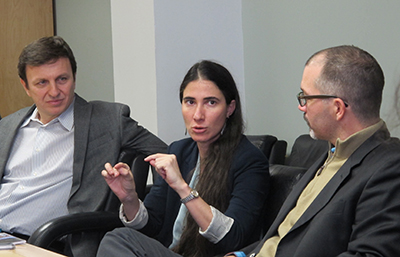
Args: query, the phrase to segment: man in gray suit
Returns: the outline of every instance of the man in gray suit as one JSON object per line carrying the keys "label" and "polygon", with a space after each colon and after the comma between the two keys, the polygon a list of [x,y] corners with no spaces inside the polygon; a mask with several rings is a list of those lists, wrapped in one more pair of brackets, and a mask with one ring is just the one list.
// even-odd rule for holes
{"label": "man in gray suit", "polygon": [[384,83],[384,75],[378,63],[369,53],[353,46],[338,46],[317,52],[306,63],[301,84],[301,91],[298,95],[299,108],[304,114],[304,118],[309,126],[311,136],[331,143],[332,149],[312,166],[295,186],[287,198],[275,220],[261,242],[234,254],[237,256],[280,257],[381,256],[400,256],[400,141],[396,138],[391,138],[384,121],[380,119],[380,108]]}
{"label": "man in gray suit", "polygon": [[[104,209],[109,192],[109,188],[100,174],[105,162],[116,163],[122,151],[150,154],[166,151],[166,144],[131,118],[129,107],[122,104],[98,101],[88,102],[75,94],[75,79],[77,67],[73,52],[65,41],[60,36],[45,37],[33,42],[24,48],[19,59],[18,70],[21,82],[26,92],[34,101],[34,105],[3,118],[0,122],[0,198],[0,229],[23,237],[31,235],[37,227],[50,220],[71,213],[86,212]],[[93,254],[83,251],[75,256],[89,256]]]}

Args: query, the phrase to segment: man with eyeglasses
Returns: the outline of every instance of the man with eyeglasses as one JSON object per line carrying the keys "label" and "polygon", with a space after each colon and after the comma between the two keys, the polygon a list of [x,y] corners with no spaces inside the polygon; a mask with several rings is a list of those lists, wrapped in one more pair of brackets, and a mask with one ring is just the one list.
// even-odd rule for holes
{"label": "man with eyeglasses", "polygon": [[384,122],[379,116],[384,82],[383,72],[376,60],[368,52],[353,46],[339,46],[322,50],[312,55],[306,63],[301,84],[301,91],[297,96],[299,103],[299,110],[303,112],[312,137],[329,141],[333,148],[312,166],[295,186],[283,205],[279,213],[263,239],[259,242],[239,252],[231,253],[226,256],[288,257],[373,256],[400,256],[400,141],[396,138],[391,138]]}

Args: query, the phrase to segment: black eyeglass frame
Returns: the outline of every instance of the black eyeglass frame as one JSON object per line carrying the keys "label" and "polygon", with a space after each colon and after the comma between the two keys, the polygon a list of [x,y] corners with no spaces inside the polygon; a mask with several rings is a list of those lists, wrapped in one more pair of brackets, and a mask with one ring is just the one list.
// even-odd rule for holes
{"label": "black eyeglass frame", "polygon": [[[331,95],[304,95],[304,92],[300,92],[297,94],[297,98],[300,106],[302,107],[306,105],[308,99],[321,99],[334,98],[338,98],[342,100],[344,102],[345,106],[345,107],[349,107],[348,106],[347,102],[343,99],[337,96]],[[301,101],[304,100],[304,103]]]}

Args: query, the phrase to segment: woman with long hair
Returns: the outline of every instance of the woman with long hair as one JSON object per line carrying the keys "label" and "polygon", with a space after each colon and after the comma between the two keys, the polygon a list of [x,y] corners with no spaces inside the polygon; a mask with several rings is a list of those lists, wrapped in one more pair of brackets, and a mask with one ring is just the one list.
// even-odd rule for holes
{"label": "woman with long hair", "polygon": [[235,82],[228,70],[221,65],[211,61],[204,60],[192,66],[185,76],[180,88],[180,98],[186,129],[191,137],[172,143],[168,149],[168,154],[154,154],[145,158],[161,176],[155,183],[143,203],[139,200],[135,191],[135,184],[128,165],[121,163],[114,165],[106,164],[102,174],[110,187],[121,201],[121,219],[126,227],[107,233],[103,239],[98,252],[98,256],[211,256],[235,250],[253,242],[260,236],[259,222],[269,189],[268,159],[243,135],[244,127],[239,94]]}

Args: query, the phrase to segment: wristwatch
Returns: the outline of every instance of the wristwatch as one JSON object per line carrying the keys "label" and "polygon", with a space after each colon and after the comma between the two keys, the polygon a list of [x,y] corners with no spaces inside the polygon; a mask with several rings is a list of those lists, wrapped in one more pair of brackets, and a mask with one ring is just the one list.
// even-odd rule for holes
{"label": "wristwatch", "polygon": [[189,195],[186,197],[180,200],[181,202],[181,203],[185,204],[190,201],[194,199],[199,197],[199,195],[198,191],[197,191],[193,189],[192,189]]}

